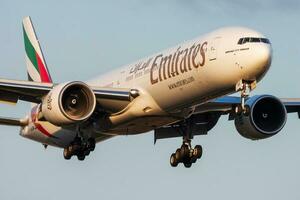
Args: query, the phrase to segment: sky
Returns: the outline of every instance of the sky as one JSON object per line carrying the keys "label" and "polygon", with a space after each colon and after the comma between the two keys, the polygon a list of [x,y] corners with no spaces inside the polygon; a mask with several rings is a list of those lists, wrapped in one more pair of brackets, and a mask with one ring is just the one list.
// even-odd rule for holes
{"label": "sky", "polygon": [[[96,149],[82,163],[74,158],[69,161],[63,160],[62,149],[51,147],[45,150],[42,145],[19,136],[17,127],[2,126],[0,133],[0,199],[42,199],[46,200],[61,199],[143,199],[147,200],[160,199],[230,199],[257,200],[264,199],[280,200],[284,199],[295,200],[300,199],[300,122],[295,114],[291,114],[285,127],[279,134],[266,140],[254,141],[248,140],[240,136],[235,129],[233,122],[222,117],[217,125],[208,135],[195,137],[193,144],[202,144],[204,151],[203,157],[189,169],[182,167],[172,168],[169,164],[169,157],[181,144],[181,138],[161,140],[154,146],[153,141],[153,132],[134,136],[122,136],[97,144]],[[0,78],[27,80],[21,22],[23,17],[31,15],[54,82],[62,82],[70,80],[87,80],[97,75],[196,37],[220,27],[229,26],[245,26],[262,32],[271,40],[273,47],[273,60],[271,69],[252,94],[272,94],[279,97],[300,97],[299,81],[300,67],[299,62],[300,4],[299,0],[251,0],[212,0],[208,1],[192,0],[136,0],[118,1],[114,0],[66,1],[60,0],[42,1],[0,0]],[[15,106],[0,105],[0,116],[23,117],[29,110],[29,103],[21,103]]]}

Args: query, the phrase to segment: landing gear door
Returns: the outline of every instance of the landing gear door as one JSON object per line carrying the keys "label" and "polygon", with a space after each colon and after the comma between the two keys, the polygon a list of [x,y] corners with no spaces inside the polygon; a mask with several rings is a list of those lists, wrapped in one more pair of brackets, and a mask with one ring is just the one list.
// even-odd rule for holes
{"label": "landing gear door", "polygon": [[209,61],[212,61],[217,60],[218,48],[220,41],[221,38],[219,37],[214,38],[212,39],[208,48],[209,52]]}

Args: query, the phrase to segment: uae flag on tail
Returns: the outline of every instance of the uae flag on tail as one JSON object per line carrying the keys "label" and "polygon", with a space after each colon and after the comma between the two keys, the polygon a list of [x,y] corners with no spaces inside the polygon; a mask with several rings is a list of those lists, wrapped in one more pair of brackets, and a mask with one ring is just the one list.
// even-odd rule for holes
{"label": "uae flag on tail", "polygon": [[29,80],[37,82],[42,82],[51,83],[52,81],[51,77],[46,64],[43,54],[41,50],[40,45],[34,30],[30,17],[25,17],[23,20],[23,31],[25,48],[26,56],[26,63],[27,67],[28,79]]}

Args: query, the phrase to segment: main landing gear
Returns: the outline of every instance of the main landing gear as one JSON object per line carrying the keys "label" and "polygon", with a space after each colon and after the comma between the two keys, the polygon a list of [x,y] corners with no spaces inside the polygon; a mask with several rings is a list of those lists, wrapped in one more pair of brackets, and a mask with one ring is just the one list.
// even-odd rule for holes
{"label": "main landing gear", "polygon": [[179,163],[183,163],[186,168],[190,168],[192,165],[194,163],[199,159],[202,157],[202,151],[203,153],[202,146],[200,145],[196,145],[193,149],[191,146],[191,140],[185,140],[182,145],[181,148],[178,148],[175,153],[172,154],[170,158],[170,163],[172,167],[177,167]]}
{"label": "main landing gear", "polygon": [[170,163],[172,167],[177,167],[179,163],[183,163],[183,164],[186,168],[190,168],[192,165],[194,163],[199,159],[202,157],[203,150],[201,145],[197,145],[193,148],[191,144],[191,140],[192,140],[195,133],[196,133],[195,124],[196,123],[195,119],[191,116],[180,124],[178,129],[183,137],[183,143],[180,148],[179,148],[171,155],[170,159]]}
{"label": "main landing gear", "polygon": [[69,147],[65,148],[63,152],[63,155],[66,160],[72,159],[70,158],[74,155],[76,155],[78,159],[79,160],[81,161],[85,159],[85,157],[89,155],[91,151],[94,151],[95,147],[95,139],[93,138],[89,138],[88,140],[84,140],[84,139],[80,137],[76,137]]}
{"label": "main landing gear", "polygon": [[170,159],[170,163],[172,167],[178,167],[176,166],[180,163],[184,163],[183,164],[186,168],[190,168],[194,162],[195,163],[198,159],[200,159],[202,155],[202,146],[200,145],[196,145],[193,149],[191,146],[191,142],[189,139],[188,141],[184,141],[180,148],[176,150],[176,152],[171,155]]}

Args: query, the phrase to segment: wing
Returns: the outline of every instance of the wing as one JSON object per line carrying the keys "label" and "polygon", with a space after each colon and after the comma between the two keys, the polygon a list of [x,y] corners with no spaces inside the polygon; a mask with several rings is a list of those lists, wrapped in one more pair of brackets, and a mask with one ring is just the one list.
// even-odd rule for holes
{"label": "wing", "polygon": [[[240,104],[241,100],[241,98],[240,97],[232,96],[223,96],[225,97],[218,98],[205,104],[198,106],[195,109],[195,113],[199,113],[212,112],[216,111],[227,112],[232,111],[232,109],[235,105]],[[290,113],[296,112],[300,113],[300,98],[279,98],[283,104],[286,108],[287,112]]]}
{"label": "wing", "polygon": [[28,81],[22,81],[14,80],[0,79],[0,100],[5,102],[12,103],[17,103],[18,100],[22,100],[30,102],[38,103],[40,102],[42,97],[48,93],[53,87],[53,83],[44,83]]}
{"label": "wing", "polygon": [[226,112],[231,111],[234,105],[236,105],[240,103],[241,102],[240,97],[230,96],[223,96],[225,97],[218,98],[216,99],[201,105],[195,107],[195,113],[216,112],[214,111]]}
{"label": "wing", "polygon": [[[36,103],[40,103],[43,97],[49,93],[57,84],[28,81],[12,80],[4,79],[0,79],[0,101],[10,103],[17,103],[18,100],[21,100]],[[138,94],[137,90],[132,89],[114,88],[108,88],[102,87],[90,86],[94,93],[98,102],[120,101],[131,102],[132,98],[137,96]]]}
{"label": "wing", "polygon": [[28,124],[28,120],[26,119],[11,118],[5,117],[0,117],[0,124],[2,125],[17,126],[26,126]]}
{"label": "wing", "polygon": [[285,106],[288,113],[297,112],[298,112],[299,118],[300,116],[300,98],[284,98],[280,99],[283,103]]}
{"label": "wing", "polygon": [[[206,134],[210,129],[214,127],[218,120],[221,115],[228,114],[229,116],[229,120],[234,120],[234,110],[235,106],[241,103],[241,98],[234,96],[223,96],[225,97],[218,98],[203,104],[197,105],[194,109],[194,113],[189,117],[188,121],[191,121],[192,127],[191,125],[193,135],[201,135]],[[176,137],[181,137],[183,136],[180,126],[184,126],[185,120],[183,120],[172,124],[155,129],[154,136],[154,142],[159,139],[169,138]],[[281,101],[285,107],[288,113],[297,112],[300,119],[300,98],[280,98],[280,102]]]}

